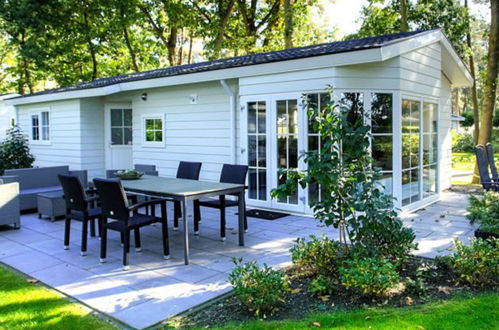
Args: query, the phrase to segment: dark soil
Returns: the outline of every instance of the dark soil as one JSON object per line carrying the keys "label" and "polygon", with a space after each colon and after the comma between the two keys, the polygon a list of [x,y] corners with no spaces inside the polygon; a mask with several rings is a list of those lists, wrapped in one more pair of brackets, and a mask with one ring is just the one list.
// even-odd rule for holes
{"label": "dark soil", "polygon": [[[292,319],[300,319],[312,313],[327,312],[338,310],[347,310],[367,306],[402,306],[415,305],[437,300],[445,300],[460,292],[473,290],[463,286],[456,286],[454,274],[443,265],[437,266],[434,261],[423,258],[415,257],[401,268],[400,275],[404,285],[380,300],[360,299],[344,289],[340,285],[336,285],[334,294],[330,296],[315,297],[309,293],[308,288],[312,277],[300,275],[296,268],[287,269],[287,273],[291,281],[291,291],[287,296],[285,303],[270,315],[266,315],[259,318],[271,320]],[[234,295],[207,305],[203,308],[188,312],[178,318],[175,323],[182,328],[200,327],[205,328],[222,325],[231,322],[239,322],[257,319],[238,301]],[[414,280],[419,279],[419,285],[408,285],[408,278]]]}

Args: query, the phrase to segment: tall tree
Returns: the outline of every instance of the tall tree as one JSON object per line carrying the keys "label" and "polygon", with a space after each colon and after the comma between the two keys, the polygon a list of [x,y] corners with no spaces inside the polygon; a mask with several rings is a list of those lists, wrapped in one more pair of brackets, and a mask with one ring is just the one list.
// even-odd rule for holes
{"label": "tall tree", "polygon": [[291,0],[285,0],[284,3],[284,34],[285,48],[292,48],[293,46],[293,10],[291,2]]}
{"label": "tall tree", "polygon": [[496,100],[498,73],[499,49],[498,37],[499,21],[498,4],[496,0],[490,0],[491,17],[490,28],[488,43],[488,50],[486,75],[483,82],[483,91],[484,93],[482,103],[482,114],[478,139],[478,143],[484,145],[491,141],[492,131],[492,122]]}
{"label": "tall tree", "polygon": [[408,15],[407,13],[408,9],[407,8],[407,4],[406,0],[400,0],[400,10],[401,24],[400,28],[401,32],[405,32],[409,31],[408,19]]}

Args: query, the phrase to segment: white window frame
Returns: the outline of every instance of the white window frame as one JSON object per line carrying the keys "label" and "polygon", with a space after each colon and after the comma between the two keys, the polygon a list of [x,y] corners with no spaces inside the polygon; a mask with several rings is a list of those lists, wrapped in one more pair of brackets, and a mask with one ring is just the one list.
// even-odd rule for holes
{"label": "white window frame", "polygon": [[[141,118],[141,122],[142,128],[141,132],[142,138],[142,146],[146,147],[163,148],[166,146],[166,137],[165,135],[166,131],[165,126],[166,128],[166,113],[162,113],[164,114],[152,114],[142,115]],[[162,122],[162,141],[147,141],[146,138],[146,120],[150,120],[148,119],[161,120]]]}
{"label": "white window frame", "polygon": [[[49,107],[45,108],[34,109],[29,112],[29,140],[31,144],[36,145],[51,145],[52,127],[52,123],[51,112]],[[48,139],[42,139],[42,115],[45,111],[48,115],[48,119],[49,123],[46,127],[48,127]],[[33,125],[32,118],[34,115],[38,116],[39,123],[38,128],[38,136],[39,138],[35,140],[33,134]]]}

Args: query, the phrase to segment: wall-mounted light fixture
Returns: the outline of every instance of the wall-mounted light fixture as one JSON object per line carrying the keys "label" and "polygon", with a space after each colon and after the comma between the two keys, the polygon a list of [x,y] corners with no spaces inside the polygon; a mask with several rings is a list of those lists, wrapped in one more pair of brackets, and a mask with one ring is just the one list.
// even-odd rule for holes
{"label": "wall-mounted light fixture", "polygon": [[144,102],[145,100],[146,102],[148,95],[147,93],[143,93],[142,95],[141,93],[141,98]]}
{"label": "wall-mounted light fixture", "polygon": [[188,97],[190,105],[191,104],[197,104],[198,100],[198,95],[196,94],[190,94]]}

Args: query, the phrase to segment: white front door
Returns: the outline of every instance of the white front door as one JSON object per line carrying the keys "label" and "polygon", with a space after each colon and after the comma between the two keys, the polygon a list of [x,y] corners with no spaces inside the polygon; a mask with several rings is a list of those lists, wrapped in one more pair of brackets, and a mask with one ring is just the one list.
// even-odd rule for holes
{"label": "white front door", "polygon": [[106,132],[105,137],[107,146],[106,149],[106,169],[129,169],[133,168],[133,140],[132,135],[133,131],[132,122],[132,108],[128,105],[116,105],[106,106],[106,114],[105,118]]}
{"label": "white front door", "polygon": [[252,206],[272,208],[296,212],[305,212],[305,192],[300,187],[295,195],[279,199],[271,199],[270,192],[280,184],[284,182],[286,178],[279,178],[279,169],[304,169],[304,163],[299,157],[305,146],[305,129],[306,115],[302,107],[300,94],[281,94],[272,96],[265,96],[243,97],[241,101],[243,109],[242,123],[243,131],[242,137],[243,147],[243,159],[249,165],[248,188],[248,204]]}

